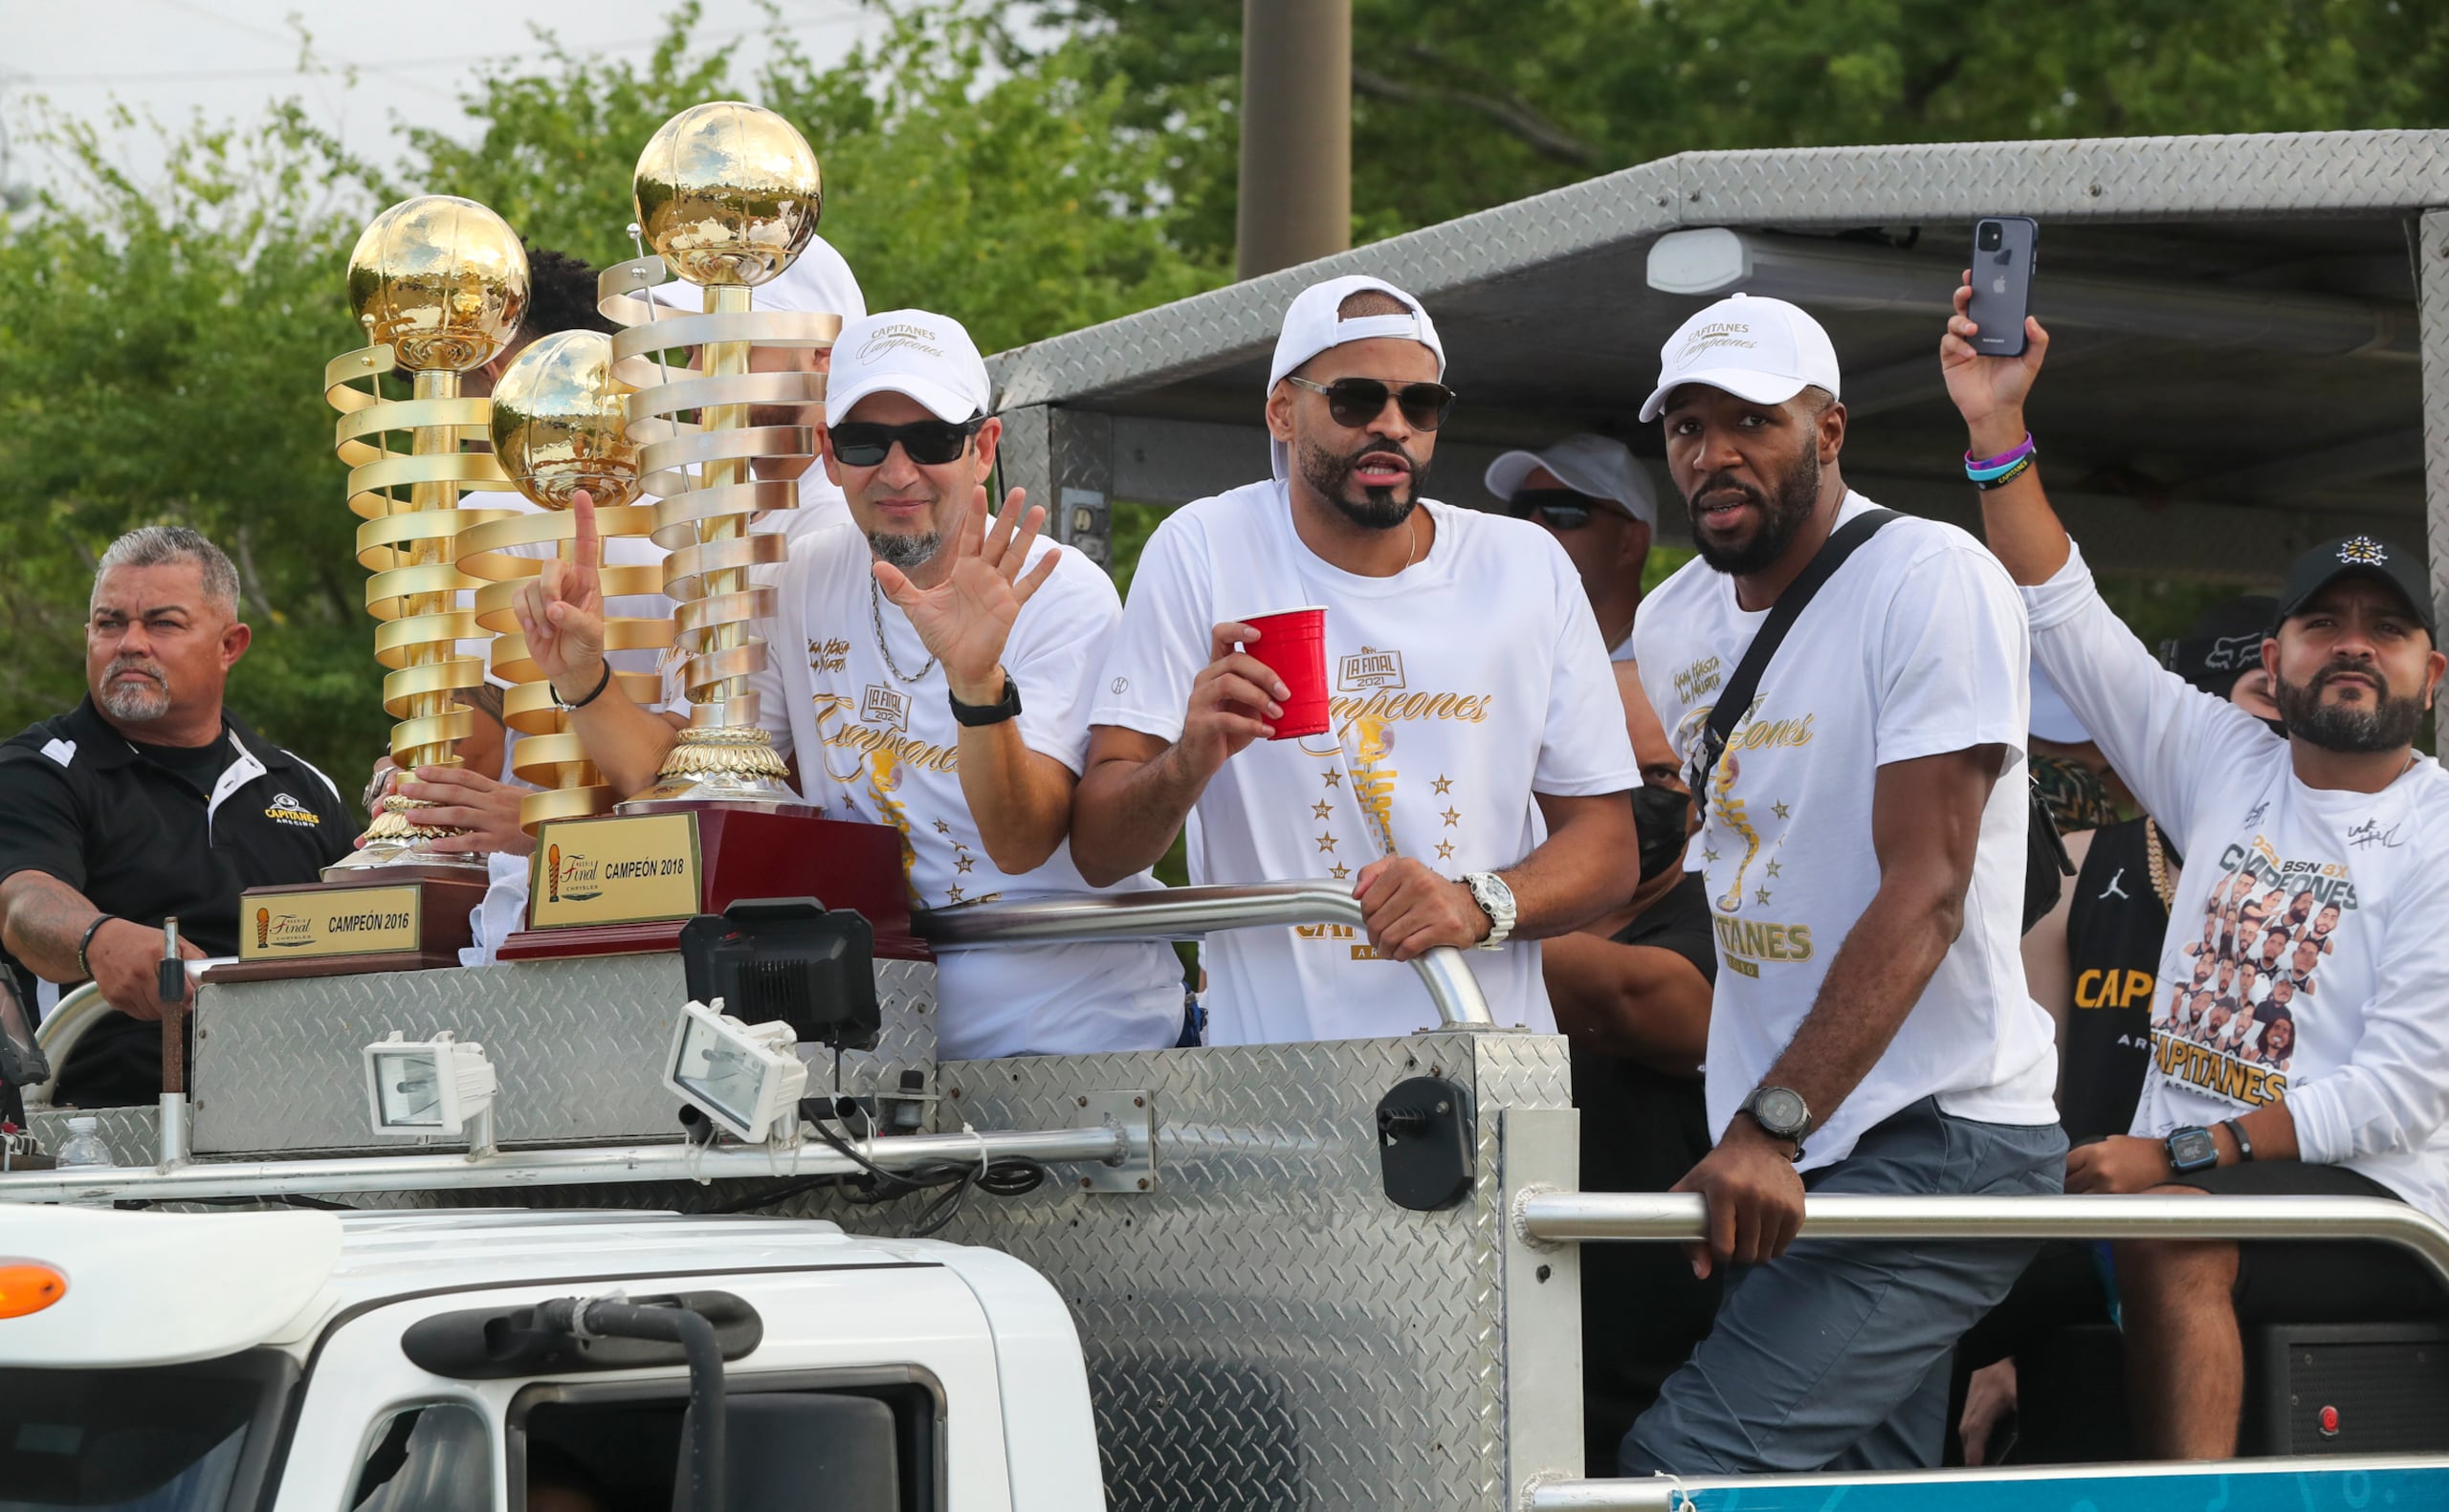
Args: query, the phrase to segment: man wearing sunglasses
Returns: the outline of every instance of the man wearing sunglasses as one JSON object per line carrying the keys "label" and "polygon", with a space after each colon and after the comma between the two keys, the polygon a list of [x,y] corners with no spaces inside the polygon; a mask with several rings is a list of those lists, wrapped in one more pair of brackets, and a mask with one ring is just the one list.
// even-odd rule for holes
{"label": "man wearing sunglasses", "polygon": [[[833,349],[827,402],[826,471],[844,490],[852,525],[802,536],[775,578],[776,615],[755,625],[768,644],[767,670],[751,679],[762,725],[797,765],[802,792],[829,817],[894,826],[915,905],[932,909],[1089,890],[1066,844],[1073,788],[1088,744],[1086,707],[1121,606],[1110,580],[1083,555],[1037,535],[1044,514],[1013,491],[990,531],[985,489],[1001,434],[984,363],[960,323],[927,312],[902,309],[847,323]],[[946,1060],[1168,1047],[1179,1041],[1184,1019],[1180,965],[1164,943],[1136,941],[938,949],[939,1052]],[[520,599],[519,619],[590,755],[613,785],[630,793],[651,785],[674,734],[661,719],[630,704],[602,676],[600,589],[590,581],[591,529],[571,565],[554,564]],[[1116,880],[1116,892],[1155,887],[1145,870]]]}
{"label": "man wearing sunglasses", "polygon": [[[1274,477],[1178,510],[1144,550],[1092,712],[1089,763],[1074,802],[1073,851],[1091,881],[1117,879],[1158,859],[1189,820],[1192,881],[1230,885],[1312,876],[1349,889],[1360,904],[1367,936],[1333,927],[1229,931],[1205,941],[1210,1043],[1402,1036],[1437,1020],[1409,961],[1434,947],[1489,947],[1471,963],[1498,1021],[1555,1032],[1535,940],[1573,930],[1633,894],[1638,848],[1627,793],[1638,783],[1622,710],[1588,604],[1562,552],[1528,523],[1432,502],[1421,495],[1437,431],[1453,401],[1435,327],[1413,297],[1375,278],[1345,277],[1307,289],[1287,312],[1266,395]],[[1275,741],[1290,688],[1257,657],[1252,617],[1323,604],[1329,730]]]}
{"label": "man wearing sunglasses", "polygon": [[1657,515],[1655,493],[1647,474],[1623,444],[1597,434],[1576,433],[1536,450],[1516,449],[1501,454],[1488,468],[1484,482],[1490,495],[1505,501],[1509,515],[1543,525],[1572,561],[1590,602],[1612,661],[1631,661],[1631,632]]}
{"label": "man wearing sunglasses", "polygon": [[[1933,1466],[1942,1447],[1953,1346],[2008,1292],[2034,1245],[1796,1241],[1806,1194],[2023,1195],[2057,1192],[2066,1141],[2056,1122],[2052,1024],[2028,993],[2018,951],[2027,841],[2028,631],[2011,581],[1980,542],[1952,525],[1879,514],[1840,476],[1846,424],[1834,345],[1818,322],[1792,303],[1739,295],[1698,312],[1668,339],[1642,419],[1662,421],[1670,475],[1688,506],[1699,557],[1646,598],[1634,632],[1641,681],[1688,762],[1707,819],[1688,852],[1706,882],[1719,954],[1703,1077],[1714,1146],[1674,1188],[1706,1198],[1708,1242],[1690,1247],[1696,1271],[1727,1277],[1712,1330],[1622,1440],[1626,1472],[1703,1475]],[[1748,650],[1798,590],[1810,595],[1752,690],[1735,689]],[[1803,575],[1832,543],[1844,556],[1815,594]]]}

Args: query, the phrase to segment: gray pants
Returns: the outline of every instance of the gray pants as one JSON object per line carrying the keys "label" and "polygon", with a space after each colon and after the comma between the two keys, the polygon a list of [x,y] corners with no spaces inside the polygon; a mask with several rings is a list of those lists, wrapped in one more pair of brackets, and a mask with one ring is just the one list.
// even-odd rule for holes
{"label": "gray pants", "polygon": [[[1937,1464],[1944,1438],[1951,1359],[1956,1341],[2004,1297],[2038,1247],[2036,1243],[1917,1241],[1798,1242],[1774,1262],[1732,1271],[1710,1333],[1627,1434],[1619,1454],[1623,1473],[1697,1475],[1922,1468]],[[1812,1193],[2019,1195],[2061,1192],[2067,1144],[2059,1126],[2005,1126],[1946,1116],[1927,1098],[1871,1128],[1845,1159],[1805,1177]]]}

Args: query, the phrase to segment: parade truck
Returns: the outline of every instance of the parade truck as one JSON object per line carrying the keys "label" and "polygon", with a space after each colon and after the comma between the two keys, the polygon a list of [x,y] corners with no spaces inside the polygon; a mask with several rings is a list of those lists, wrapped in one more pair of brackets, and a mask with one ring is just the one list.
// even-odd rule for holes
{"label": "parade truck", "polygon": [[[477,966],[311,974],[193,968],[156,1107],[51,1108],[42,1080],[103,1006],[87,992],[65,997],[19,1055],[33,1137],[0,1145],[0,1507],[432,1509],[1113,1508],[1116,1512],[1505,1512],[1649,1508],[2406,1508],[2449,1505],[2449,1335],[2426,1319],[2250,1331],[2241,1458],[2211,1465],[2133,1462],[2111,1352],[2056,1459],[1909,1473],[1613,1479],[1585,1441],[1581,1256],[1589,1245],[1689,1243],[1703,1232],[1695,1195],[1583,1191],[1566,1041],[1494,1020],[1462,953],[1382,968],[1422,1017],[1402,1037],[959,1062],[938,1056],[935,950],[1282,929],[1367,944],[1349,884],[1296,878],[1267,885],[977,903],[914,918],[907,948],[831,952],[824,970],[757,973],[629,941]],[[1176,505],[1260,475],[1265,362],[1286,301],[1319,276],[1376,273],[1429,303],[1475,402],[1441,440],[1441,496],[1475,505],[1478,465],[1501,449],[1620,423],[1650,383],[1650,353],[1697,300],[1738,287],[1810,302],[1847,357],[1848,481],[1884,504],[1971,519],[1931,348],[1975,216],[2035,216],[2050,259],[2033,304],[2056,334],[2049,447],[2066,465],[2057,503],[2102,572],[2255,582],[2306,543],[2349,531],[2449,541],[2449,133],[2387,133],[1688,153],[1001,355],[1004,481],[1048,504],[1053,533],[1104,561],[1128,506]],[[2294,1197],[1811,1197],[1802,1237],[1954,1242],[2195,1238],[2355,1240],[2403,1250],[2449,1283],[2449,1228],[2397,1201]]]}

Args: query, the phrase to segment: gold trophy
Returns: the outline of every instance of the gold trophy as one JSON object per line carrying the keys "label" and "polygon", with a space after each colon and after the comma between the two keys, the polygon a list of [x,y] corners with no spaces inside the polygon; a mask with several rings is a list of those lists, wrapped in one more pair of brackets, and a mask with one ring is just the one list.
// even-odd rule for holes
{"label": "gold trophy", "polygon": [[[493,671],[513,685],[504,698],[504,724],[522,736],[512,749],[512,774],[543,789],[521,800],[521,825],[532,836],[544,822],[607,813],[617,797],[586,758],[541,668],[529,656],[511,605],[523,581],[541,573],[544,561],[516,549],[553,541],[567,561],[576,523],[568,512],[574,493],[585,488],[593,499],[599,535],[605,538],[650,535],[653,511],[632,503],[639,492],[639,448],[628,433],[628,386],[614,378],[610,338],[599,332],[570,330],[544,336],[526,348],[495,383],[489,427],[495,454],[513,486],[546,513],[511,515],[465,530],[457,537],[458,568],[470,577],[488,580],[474,600],[476,625],[495,631]],[[620,618],[606,621],[606,650],[660,649],[673,645],[671,621]],[[662,567],[647,564],[603,567],[602,587],[607,598],[662,591]],[[624,673],[624,690],[642,706],[660,700],[659,679],[651,673]]]}
{"label": "gold trophy", "polygon": [[[785,537],[748,530],[758,512],[797,508],[797,480],[756,478],[758,460],[813,457],[812,427],[752,426],[751,405],[800,405],[823,399],[823,378],[810,372],[751,373],[753,347],[828,348],[843,324],[839,315],[756,310],[753,291],[783,271],[815,234],[822,204],[820,166],[801,133],[774,111],[723,100],[684,110],[659,129],[641,154],[634,182],[637,229],[657,253],[607,270],[599,281],[602,313],[626,328],[610,339],[616,377],[637,388],[628,405],[658,543],[670,549],[664,590],[676,602],[674,642],[693,712],[653,785],[606,817],[549,822],[540,829],[526,930],[499,947],[501,959],[673,949],[684,921],[741,899],[810,895],[865,913],[875,931],[878,955],[924,958],[925,948],[910,934],[897,833],[888,827],[824,821],[791,791],[746,679],[765,667],[768,648],[749,625],[775,612],[773,588],[750,582],[750,568],[783,560]],[[669,272],[700,289],[700,315],[660,307],[646,296]],[[693,368],[671,368],[664,359],[686,348],[699,354]]]}
{"label": "gold trophy", "polygon": [[[357,532],[358,559],[371,571],[364,602],[374,619],[386,710],[398,718],[388,749],[399,769],[457,764],[456,742],[471,731],[474,713],[455,694],[482,683],[483,666],[453,644],[475,633],[474,613],[456,606],[459,592],[474,584],[454,566],[454,538],[462,529],[500,516],[498,512],[459,509],[461,486],[505,481],[493,455],[463,447],[486,434],[488,402],[459,395],[460,376],[491,361],[514,338],[529,298],[529,270],[520,239],[497,214],[470,199],[430,194],[393,205],[366,226],[349,258],[347,296],[371,343],[326,364],[326,399],[337,409],[336,450],[349,466],[349,507],[365,521]],[[433,851],[432,842],[459,832],[417,822],[421,801],[388,794],[378,805],[362,848],[325,869],[323,884],[250,890],[265,916],[230,975],[318,975],[454,964],[469,935],[466,914],[486,885],[483,857]],[[386,399],[381,376],[403,369],[412,376],[410,399]],[[408,450],[393,449],[395,432],[408,432]]]}
{"label": "gold trophy", "polygon": [[[639,813],[671,803],[714,801],[808,814],[786,786],[786,769],[758,725],[760,710],[745,679],[765,666],[765,643],[748,631],[748,621],[773,614],[772,590],[748,582],[748,568],[781,560],[783,538],[747,530],[757,512],[797,507],[797,482],[754,479],[755,459],[813,455],[814,435],[807,427],[751,427],[750,405],[809,403],[822,397],[822,378],[807,373],[751,374],[752,345],[827,346],[841,328],[839,316],[753,310],[753,289],[783,272],[815,233],[823,202],[818,160],[797,129],[773,111],[739,102],[712,102],[684,111],[661,127],[641,154],[633,183],[638,225],[658,254],[607,272],[606,314],[629,326],[612,339],[616,360],[642,364],[648,354],[689,345],[701,351],[695,372],[674,381],[662,371],[631,400],[632,433],[641,441],[647,491],[659,496],[654,539],[670,549],[666,591],[677,602],[675,645],[686,654],[682,679],[693,705],[690,726],[666,758],[657,784],[624,809]],[[703,316],[663,316],[649,301],[629,297],[654,284],[666,268],[702,290]]]}

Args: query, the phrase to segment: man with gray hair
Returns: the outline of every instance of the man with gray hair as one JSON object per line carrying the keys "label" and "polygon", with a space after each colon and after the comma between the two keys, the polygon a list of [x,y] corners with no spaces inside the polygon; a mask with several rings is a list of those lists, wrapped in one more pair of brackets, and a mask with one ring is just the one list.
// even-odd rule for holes
{"label": "man with gray hair", "polygon": [[53,1101],[62,1107],[142,1105],[158,1095],[162,1016],[155,965],[165,953],[165,919],[180,920],[182,954],[192,957],[236,954],[240,892],[251,887],[305,882],[348,852],[355,826],[331,781],[304,760],[263,740],[224,709],[227,675],[248,647],[253,632],[237,616],[238,579],[226,554],[188,527],[147,526],[119,537],[99,560],[87,619],[86,697],[75,710],[33,725],[0,749],[0,954],[27,995],[46,1012],[63,988],[92,979],[116,1011],[80,1040],[56,1076]]}

